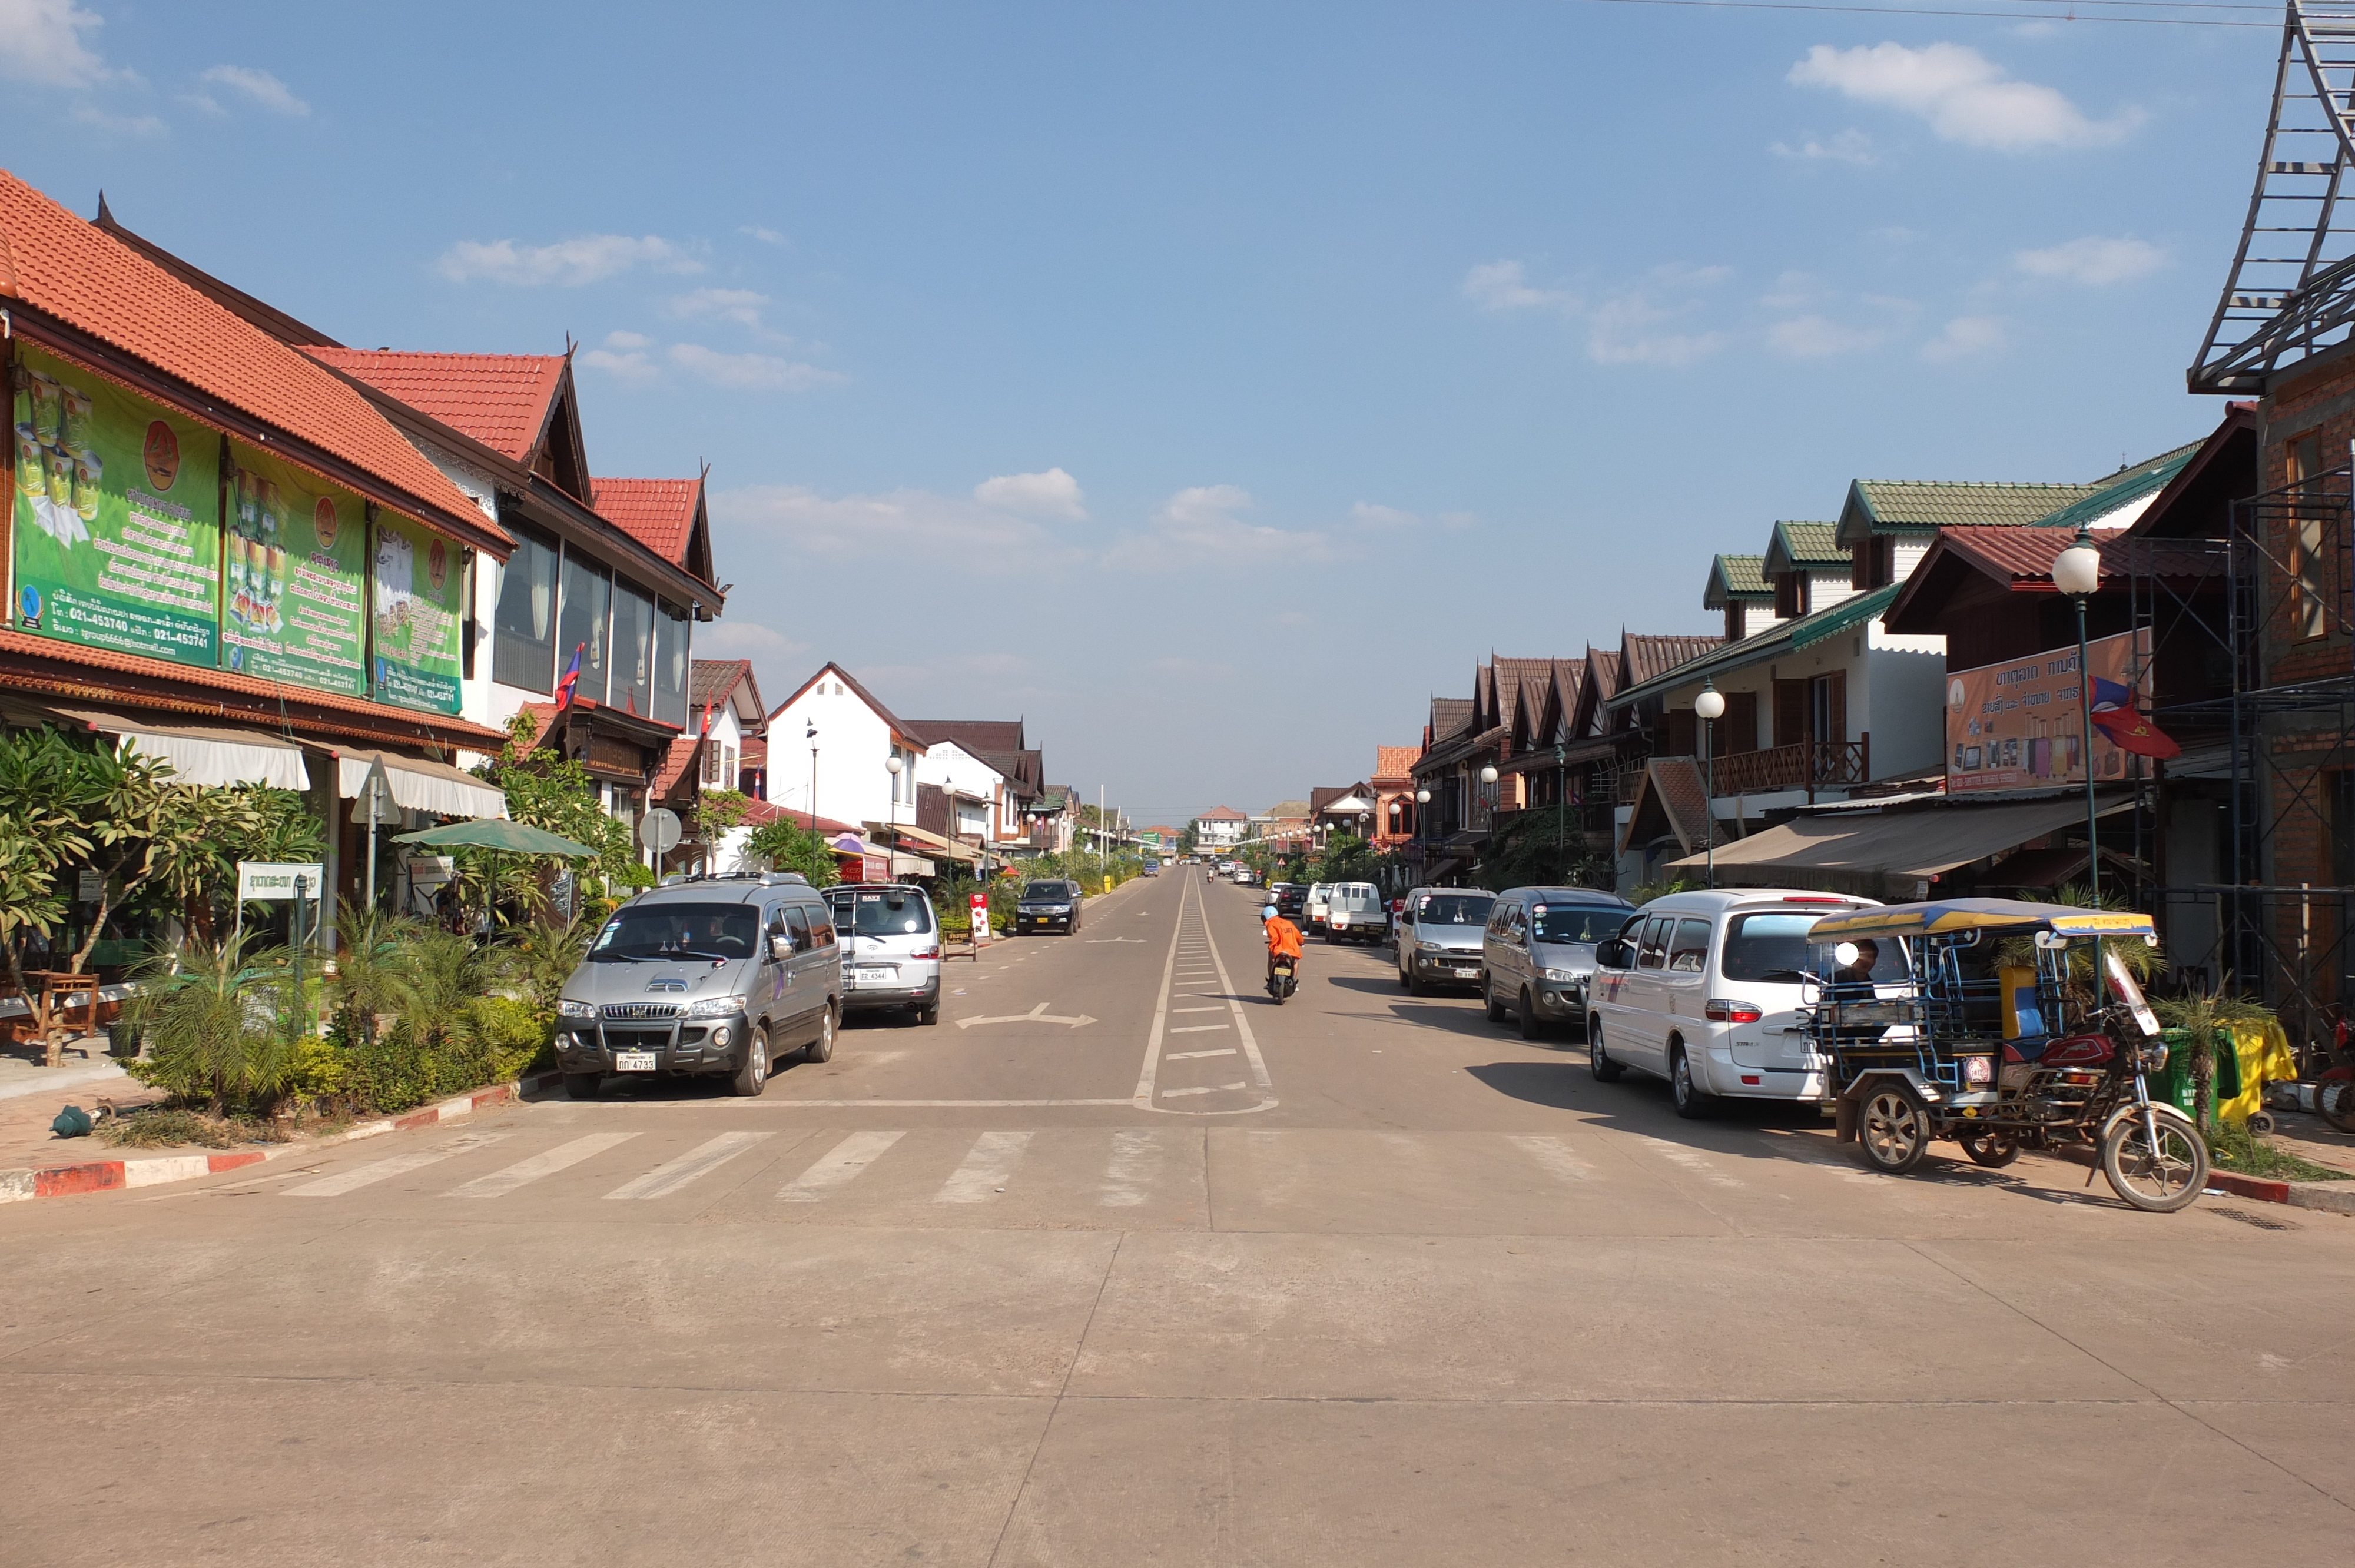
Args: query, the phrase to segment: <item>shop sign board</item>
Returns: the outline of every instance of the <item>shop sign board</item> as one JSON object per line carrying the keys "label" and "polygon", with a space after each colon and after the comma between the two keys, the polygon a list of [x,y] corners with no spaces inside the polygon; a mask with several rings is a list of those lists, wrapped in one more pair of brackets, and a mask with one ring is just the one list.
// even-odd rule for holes
{"label": "shop sign board", "polygon": [[12,408],[15,598],[9,622],[23,631],[184,664],[216,666],[219,620],[219,437],[83,369],[20,340]]}
{"label": "shop sign board", "polygon": [[[1956,795],[2083,786],[2086,777],[2082,736],[2083,725],[2077,650],[2073,645],[2014,661],[1948,673],[1946,686],[1947,793]],[[2147,633],[2123,633],[2090,642],[2087,656],[2095,677],[2140,694],[2147,670]],[[2096,781],[2126,778],[2126,755],[2096,727],[2091,756]]]}
{"label": "shop sign board", "polygon": [[363,599],[368,535],[365,505],[357,497],[271,455],[233,443],[223,542],[227,556],[222,625],[226,668],[346,695],[366,695]]}
{"label": "shop sign board", "polygon": [[376,700],[414,709],[455,715],[462,706],[460,642],[466,575],[461,548],[431,531],[397,514],[378,511],[372,525],[373,694]]}
{"label": "shop sign board", "polygon": [[[322,863],[242,862],[237,863],[239,886],[238,896],[240,902],[290,901],[296,898],[317,899],[323,895],[324,867]],[[303,883],[299,894],[295,885],[298,879]]]}

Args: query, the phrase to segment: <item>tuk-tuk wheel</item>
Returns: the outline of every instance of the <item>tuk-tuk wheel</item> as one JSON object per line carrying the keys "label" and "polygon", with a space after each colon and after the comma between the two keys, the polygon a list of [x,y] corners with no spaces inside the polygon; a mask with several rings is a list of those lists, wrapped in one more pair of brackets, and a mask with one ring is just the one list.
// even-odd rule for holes
{"label": "tuk-tuk wheel", "polygon": [[1911,1171],[1925,1156],[1934,1133],[1927,1107],[1910,1086],[1901,1082],[1877,1086],[1865,1095],[1859,1123],[1859,1145],[1869,1165],[1885,1173],[1899,1174]]}
{"label": "tuk-tuk wheel", "polygon": [[1998,1169],[2008,1166],[2019,1158],[2021,1147],[2010,1134],[1988,1131],[1966,1134],[1959,1140],[1962,1148],[1974,1163],[1985,1168]]}

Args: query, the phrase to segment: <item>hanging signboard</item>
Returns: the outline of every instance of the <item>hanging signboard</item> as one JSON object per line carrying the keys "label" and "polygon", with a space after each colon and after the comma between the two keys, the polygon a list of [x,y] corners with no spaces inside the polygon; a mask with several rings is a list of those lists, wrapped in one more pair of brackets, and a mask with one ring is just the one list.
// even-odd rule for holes
{"label": "hanging signboard", "polygon": [[24,631],[185,664],[215,666],[218,658],[218,436],[21,339],[12,406],[15,597],[9,622]]}
{"label": "hanging signboard", "polygon": [[461,706],[460,641],[465,575],[462,550],[442,537],[394,514],[378,512],[372,526],[373,695],[378,701],[425,711],[457,714]]}
{"label": "hanging signboard", "polygon": [[365,695],[363,597],[367,541],[364,503],[353,495],[275,458],[233,442],[229,512],[223,535],[228,564],[222,619],[223,662],[229,669],[349,695]]}
{"label": "hanging signboard", "polygon": [[[285,901],[296,898],[317,899],[323,895],[324,866],[320,863],[241,862],[237,863],[240,901]],[[298,878],[303,883],[298,894],[296,885]]]}
{"label": "hanging signboard", "polygon": [[[2083,725],[2077,650],[2073,646],[2002,663],[1948,673],[1945,709],[1949,795],[2082,786],[2086,777],[2082,735]],[[2096,680],[2140,694],[2148,658],[2138,651],[2137,633],[2124,633],[2091,641],[2087,655]],[[2096,780],[2125,779],[2126,756],[2097,726],[2091,754]]]}

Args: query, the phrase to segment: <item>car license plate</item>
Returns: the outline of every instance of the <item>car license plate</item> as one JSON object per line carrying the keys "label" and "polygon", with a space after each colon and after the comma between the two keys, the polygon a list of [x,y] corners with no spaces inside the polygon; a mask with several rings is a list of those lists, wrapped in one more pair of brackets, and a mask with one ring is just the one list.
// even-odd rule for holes
{"label": "car license plate", "polygon": [[1455,977],[1461,979],[1477,979],[1480,971],[1476,968],[1458,968],[1454,970]]}
{"label": "car license plate", "polygon": [[615,1053],[615,1072],[654,1072],[656,1067],[656,1054],[650,1051],[621,1051]]}
{"label": "car license plate", "polygon": [[889,968],[861,968],[857,970],[856,979],[859,983],[890,984],[897,979],[896,970]]}

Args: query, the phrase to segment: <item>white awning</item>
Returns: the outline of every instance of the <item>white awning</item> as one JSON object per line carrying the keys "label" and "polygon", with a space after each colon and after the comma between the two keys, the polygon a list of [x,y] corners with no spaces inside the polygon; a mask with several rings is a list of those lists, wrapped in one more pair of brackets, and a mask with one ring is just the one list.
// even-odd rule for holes
{"label": "white awning", "polygon": [[890,871],[894,875],[908,875],[931,876],[936,874],[934,863],[927,858],[894,850],[890,856]]}
{"label": "white awning", "polygon": [[106,711],[59,707],[51,711],[132,744],[139,752],[171,764],[174,783],[215,787],[252,783],[301,791],[312,787],[301,751],[294,742],[261,730],[164,724]]}
{"label": "white awning", "polygon": [[436,815],[502,820],[508,816],[503,790],[455,766],[383,752],[337,749],[337,793],[345,799],[357,799],[374,763],[382,761],[395,805]]}

